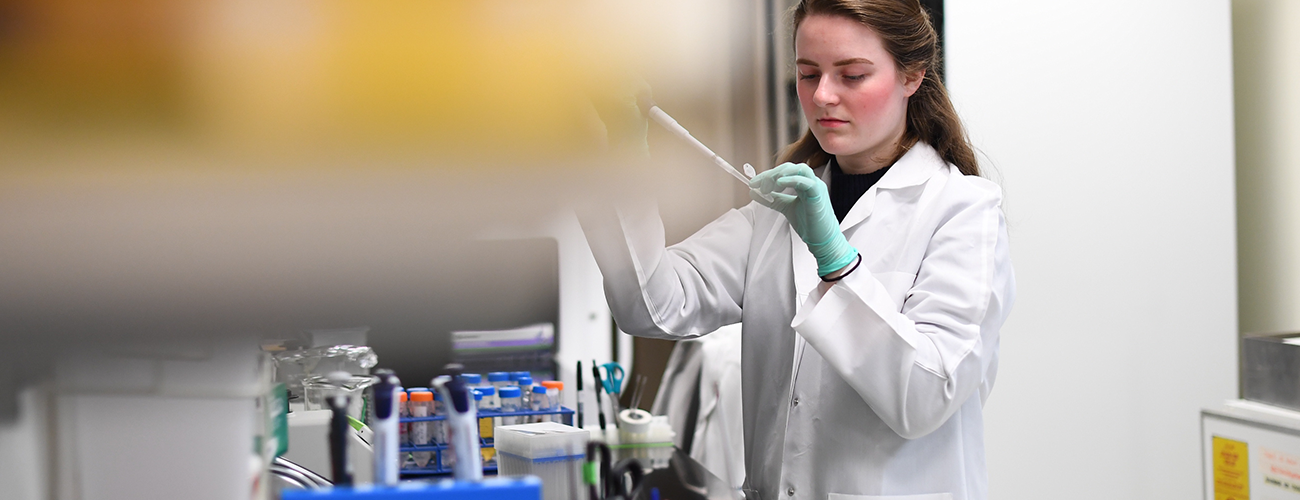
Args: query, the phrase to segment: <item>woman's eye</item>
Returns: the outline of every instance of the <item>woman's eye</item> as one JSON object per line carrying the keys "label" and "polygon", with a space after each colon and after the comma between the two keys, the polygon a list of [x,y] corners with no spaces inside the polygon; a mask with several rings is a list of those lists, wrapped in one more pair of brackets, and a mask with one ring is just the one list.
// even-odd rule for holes
{"label": "woman's eye", "polygon": [[854,81],[859,81],[864,80],[866,75],[846,75],[843,77],[847,80]]}
{"label": "woman's eye", "polygon": [[800,73],[798,76],[799,80],[806,80],[815,79],[819,77],[819,75],[817,74],[804,74]]}

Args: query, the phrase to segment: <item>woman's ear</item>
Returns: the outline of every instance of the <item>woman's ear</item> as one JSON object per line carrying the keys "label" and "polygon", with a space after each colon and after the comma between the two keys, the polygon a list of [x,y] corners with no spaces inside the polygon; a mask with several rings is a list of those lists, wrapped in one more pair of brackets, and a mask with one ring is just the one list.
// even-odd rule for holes
{"label": "woman's ear", "polygon": [[918,89],[924,79],[926,72],[925,68],[917,71],[904,73],[904,79],[903,84],[906,96],[911,97]]}

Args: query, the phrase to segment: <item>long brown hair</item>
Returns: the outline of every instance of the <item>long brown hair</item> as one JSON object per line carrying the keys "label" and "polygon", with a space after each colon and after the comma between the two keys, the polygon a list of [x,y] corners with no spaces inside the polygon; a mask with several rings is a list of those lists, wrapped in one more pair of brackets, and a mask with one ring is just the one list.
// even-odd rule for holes
{"label": "long brown hair", "polygon": [[[896,155],[900,156],[912,144],[919,140],[931,145],[943,160],[956,166],[962,174],[979,175],[978,163],[963,126],[949,98],[947,90],[938,78],[941,66],[938,50],[938,38],[926,12],[917,0],[802,0],[793,10],[793,25],[795,34],[802,21],[811,15],[827,15],[843,17],[865,25],[881,37],[887,52],[892,56],[899,71],[909,73],[925,70],[924,78],[916,92],[908,100],[905,132]],[[820,145],[810,130],[806,130],[802,137],[782,150],[778,157],[780,162],[801,162],[816,167],[826,164],[832,157]]]}

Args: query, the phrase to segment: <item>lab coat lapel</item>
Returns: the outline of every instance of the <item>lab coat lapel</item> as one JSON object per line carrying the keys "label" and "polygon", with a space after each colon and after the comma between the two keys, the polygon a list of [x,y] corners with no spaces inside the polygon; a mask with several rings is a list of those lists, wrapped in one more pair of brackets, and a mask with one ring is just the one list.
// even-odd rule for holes
{"label": "lab coat lapel", "polygon": [[[933,172],[944,163],[931,146],[923,142],[918,142],[893,165],[878,182],[866,191],[853,206],[840,224],[841,230],[846,232],[851,228],[864,221],[874,210],[878,191],[884,189],[897,189],[919,185],[929,179]],[[829,187],[830,177],[830,169],[826,167],[822,173],[822,179]]]}

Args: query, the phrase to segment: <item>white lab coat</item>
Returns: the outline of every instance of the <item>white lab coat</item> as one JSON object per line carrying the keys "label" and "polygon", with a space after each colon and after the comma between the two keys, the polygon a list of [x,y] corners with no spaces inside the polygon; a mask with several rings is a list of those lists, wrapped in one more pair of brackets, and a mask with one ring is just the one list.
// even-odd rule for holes
{"label": "white lab coat", "polygon": [[728,212],[681,243],[665,249],[663,225],[653,205],[584,215],[584,229],[603,276],[608,302],[620,327],[631,334],[674,339],[694,337],[738,321],[742,324],[743,420],[747,485],[764,500],[877,498],[911,494],[910,499],[983,500],[987,493],[982,408],[995,379],[1000,329],[1014,300],[1014,280],[999,187],[983,178],[962,175],[924,143],[918,143],[859,199],[840,225],[845,235],[863,256],[862,267],[832,286],[820,286],[815,260],[781,214],[755,203]]}
{"label": "white lab coat", "polygon": [[[669,359],[651,410],[656,415],[666,415],[676,434],[674,444],[680,447],[690,438],[689,455],[707,470],[737,489],[742,488],[745,476],[743,457],[743,438],[741,364],[741,324],[725,325],[701,338],[678,342]],[[688,437],[685,432],[691,428],[695,429]]]}

